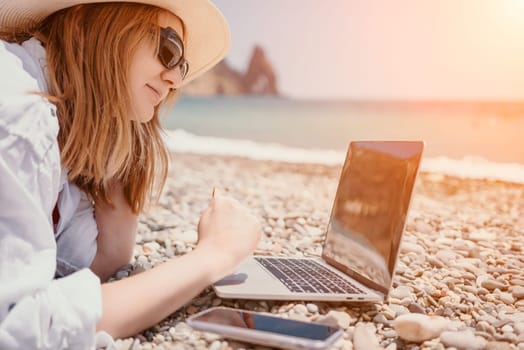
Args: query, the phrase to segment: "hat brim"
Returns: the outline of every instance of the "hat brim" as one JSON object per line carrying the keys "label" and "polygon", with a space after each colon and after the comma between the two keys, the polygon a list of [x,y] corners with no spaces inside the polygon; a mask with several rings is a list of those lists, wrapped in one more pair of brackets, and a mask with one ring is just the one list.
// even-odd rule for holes
{"label": "hat brim", "polygon": [[[110,2],[130,2],[141,3],[156,6],[167,10],[179,17],[184,24],[185,57],[189,64],[189,70],[182,84],[185,85],[210,69],[225,57],[231,45],[231,38],[228,24],[221,12],[208,0],[113,0]],[[22,29],[28,29],[51,14],[62,9],[80,4],[109,2],[105,0],[30,0],[22,1],[0,0],[0,29],[5,30]]]}

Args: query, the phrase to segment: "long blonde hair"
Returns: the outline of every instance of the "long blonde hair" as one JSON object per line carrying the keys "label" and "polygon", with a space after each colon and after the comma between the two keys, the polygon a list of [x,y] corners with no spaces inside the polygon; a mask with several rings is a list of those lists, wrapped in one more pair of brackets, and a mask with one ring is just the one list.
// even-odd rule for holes
{"label": "long blonde hair", "polygon": [[56,12],[42,21],[32,34],[43,42],[46,48],[49,92],[50,98],[57,106],[60,128],[58,139],[63,167],[69,169],[69,179],[90,195],[96,203],[101,200],[112,205],[107,193],[114,181],[120,181],[124,186],[125,196],[134,213],[140,213],[150,197],[159,195],[167,176],[168,152],[163,144],[157,106],[153,117],[147,124],[130,119],[130,97],[127,85],[130,62],[140,43],[144,40],[159,40],[158,17],[163,10],[157,7],[133,3],[104,3],[79,5]]}

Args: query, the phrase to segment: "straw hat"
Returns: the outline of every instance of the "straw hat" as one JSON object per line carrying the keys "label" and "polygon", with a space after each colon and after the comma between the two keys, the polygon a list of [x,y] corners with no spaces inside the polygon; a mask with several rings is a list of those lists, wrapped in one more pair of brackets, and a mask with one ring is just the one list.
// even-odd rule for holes
{"label": "straw hat", "polygon": [[[111,0],[111,2],[132,2],[148,4],[163,8],[173,13],[183,21],[185,30],[184,40],[186,44],[185,56],[189,64],[189,71],[183,83],[184,85],[202,74],[224,58],[230,47],[230,33],[228,24],[219,10],[208,0]],[[49,15],[59,10],[79,4],[109,2],[106,0],[0,0],[0,30],[24,30],[30,28]]]}

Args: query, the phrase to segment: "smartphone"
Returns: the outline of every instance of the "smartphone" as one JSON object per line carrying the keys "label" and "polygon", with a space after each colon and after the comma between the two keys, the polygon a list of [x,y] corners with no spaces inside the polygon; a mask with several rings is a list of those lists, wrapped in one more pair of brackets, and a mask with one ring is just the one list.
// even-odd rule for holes
{"label": "smartphone", "polygon": [[298,321],[263,313],[223,307],[213,307],[188,318],[187,323],[196,330],[216,333],[225,337],[246,342],[287,349],[325,349],[331,346],[343,333],[342,329],[317,323]]}

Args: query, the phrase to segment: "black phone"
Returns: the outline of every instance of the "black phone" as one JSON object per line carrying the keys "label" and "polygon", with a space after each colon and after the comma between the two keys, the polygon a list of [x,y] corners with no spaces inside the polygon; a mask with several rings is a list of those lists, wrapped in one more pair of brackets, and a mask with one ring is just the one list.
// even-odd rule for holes
{"label": "black phone", "polygon": [[187,322],[193,328],[197,330],[216,333],[228,338],[269,346],[291,349],[327,349],[344,333],[342,329],[317,323],[293,320],[269,314],[223,307],[214,307],[189,317]]}

